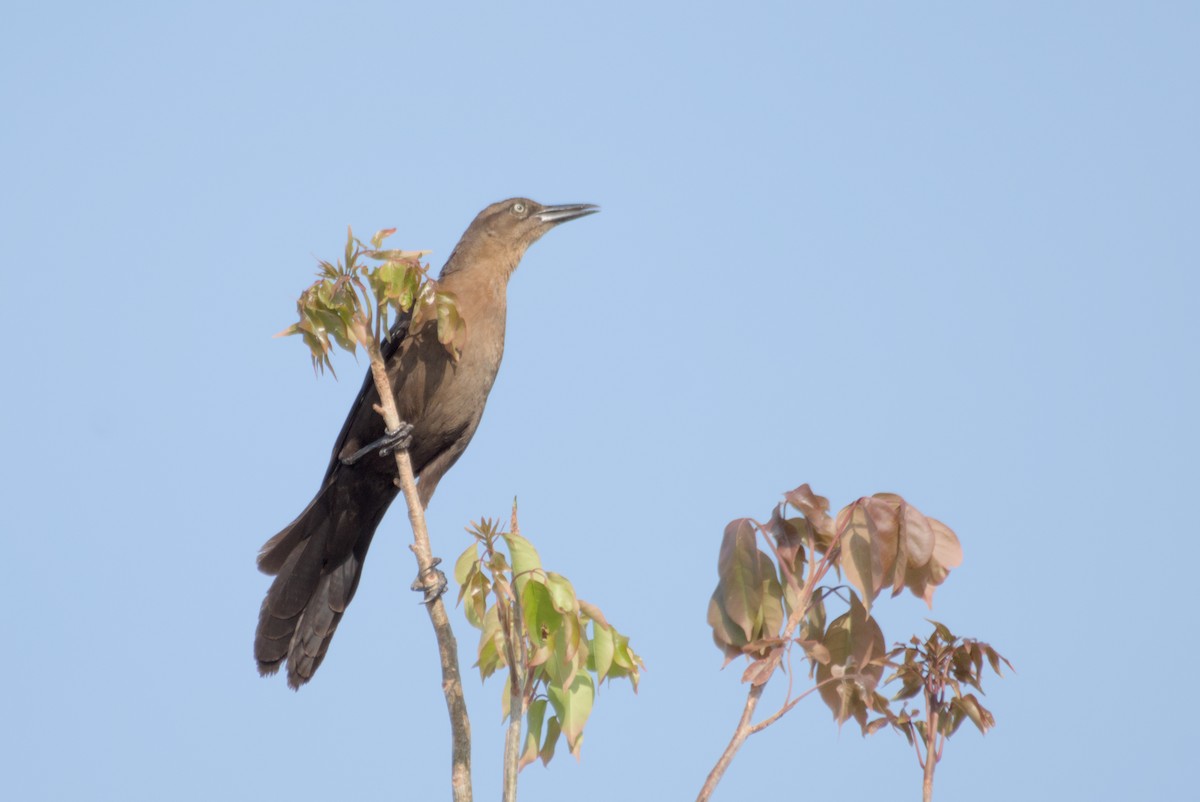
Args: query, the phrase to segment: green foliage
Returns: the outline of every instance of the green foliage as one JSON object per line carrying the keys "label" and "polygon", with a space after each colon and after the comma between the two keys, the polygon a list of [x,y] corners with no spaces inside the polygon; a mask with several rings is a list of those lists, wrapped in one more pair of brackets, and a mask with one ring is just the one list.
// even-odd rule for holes
{"label": "green foliage", "polygon": [[607,680],[628,679],[636,691],[643,660],[630,648],[628,638],[611,626],[597,607],[578,598],[569,579],[544,569],[535,547],[519,534],[514,507],[511,533],[501,532],[498,523],[485,519],[468,530],[476,540],[456,560],[454,575],[460,587],[459,600],[470,623],[481,631],[476,666],[484,680],[501,669],[509,669],[501,708],[506,719],[525,717],[525,735],[518,764],[521,768],[540,758],[545,765],[552,759],[559,736],[565,737],[570,752],[579,757],[586,723],[593,707],[597,685]]}
{"label": "green foliage", "polygon": [[369,349],[376,346],[390,330],[390,315],[413,312],[411,330],[416,331],[430,320],[437,320],[437,337],[456,360],[465,323],[459,314],[453,294],[439,289],[436,281],[428,277],[428,267],[421,264],[420,259],[429,252],[381,249],[382,241],[394,233],[396,229],[386,229],[376,232],[369,247],[355,237],[349,228],[343,259],[332,263],[321,259],[317,280],[302,292],[297,302],[298,320],[276,336],[300,335],[310,350],[315,370],[334,369],[330,357],[334,344],[354,354],[357,344]]}

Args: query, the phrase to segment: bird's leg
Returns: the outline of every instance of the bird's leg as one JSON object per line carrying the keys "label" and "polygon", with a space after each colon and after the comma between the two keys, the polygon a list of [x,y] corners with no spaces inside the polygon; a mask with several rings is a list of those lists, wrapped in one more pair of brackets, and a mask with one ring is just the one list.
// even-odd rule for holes
{"label": "bird's leg", "polygon": [[[436,566],[443,561],[438,557],[434,557],[429,567],[419,573],[410,590],[422,592],[424,596],[421,603],[428,605],[434,602],[444,594],[448,587],[448,581],[445,574]],[[426,584],[429,576],[436,576],[436,584]]]}
{"label": "bird's leg", "polygon": [[407,450],[411,444],[413,425],[402,421],[399,428],[393,431],[386,432],[382,437],[363,447],[351,455],[340,460],[343,465],[351,466],[368,454],[378,449],[380,456],[387,456],[396,450]]}

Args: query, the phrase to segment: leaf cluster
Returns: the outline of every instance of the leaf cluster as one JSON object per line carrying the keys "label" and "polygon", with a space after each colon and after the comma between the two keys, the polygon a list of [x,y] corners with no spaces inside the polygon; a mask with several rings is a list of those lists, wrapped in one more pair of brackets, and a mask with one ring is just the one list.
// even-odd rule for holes
{"label": "leaf cluster", "polygon": [[[877,692],[888,656],[882,629],[870,614],[871,604],[885,588],[897,595],[906,588],[931,605],[934,590],[962,560],[961,546],[954,532],[942,522],[927,517],[897,494],[882,493],[856,500],[831,516],[829,502],[805,484],[785,494],[766,524],[748,518],[738,519],[727,525],[718,558],[718,584],[709,602],[708,619],[715,643],[729,661],[741,655],[751,660],[742,678],[756,687],[765,684],[785,662],[790,665],[792,646],[802,647],[817,690],[840,724],[853,718],[867,734],[888,723],[886,718],[868,722],[869,713],[887,711],[888,700]],[[839,572],[853,588],[846,593],[821,584],[830,570]],[[845,599],[846,611],[829,621],[825,602],[831,597]],[[793,697],[790,686],[787,700],[779,712],[759,726],[767,725],[804,697]]]}
{"label": "leaf cluster", "polygon": [[500,669],[509,669],[501,706],[506,719],[525,716],[525,735],[518,764],[521,768],[540,758],[544,765],[552,759],[559,737],[564,737],[572,754],[578,757],[598,684],[615,679],[628,679],[636,692],[643,661],[629,646],[629,639],[611,626],[597,607],[579,598],[568,578],[544,569],[535,547],[519,534],[514,510],[512,533],[501,532],[498,523],[486,519],[468,529],[475,540],[456,560],[454,576],[460,586],[459,599],[469,622],[481,631],[476,666],[484,680]]}
{"label": "leaf cluster", "polygon": [[391,314],[412,314],[411,329],[415,331],[432,319],[437,321],[437,337],[454,359],[458,358],[465,324],[458,312],[453,293],[441,290],[420,260],[429,251],[410,251],[382,248],[383,240],[395,233],[395,228],[380,230],[372,237],[368,246],[348,231],[343,258],[334,262],[319,260],[318,278],[302,292],[297,302],[298,320],[276,336],[299,335],[309,348],[315,370],[334,369],[330,357],[334,344],[353,354],[359,344],[368,349],[376,347],[389,332]]}
{"label": "leaf cluster", "polygon": [[[1011,663],[988,644],[977,640],[959,638],[940,622],[932,621],[934,631],[923,641],[914,635],[907,644],[896,644],[887,657],[895,669],[887,681],[901,683],[901,688],[893,697],[893,701],[906,701],[921,696],[924,703],[924,719],[905,708],[889,722],[911,743],[932,744],[938,735],[943,740],[954,734],[965,720],[970,720],[981,733],[986,733],[996,723],[993,715],[968,688],[983,694],[981,683],[985,660],[997,676],[1002,676],[1001,663],[1012,669]],[[941,745],[933,745],[935,758],[940,757]]]}

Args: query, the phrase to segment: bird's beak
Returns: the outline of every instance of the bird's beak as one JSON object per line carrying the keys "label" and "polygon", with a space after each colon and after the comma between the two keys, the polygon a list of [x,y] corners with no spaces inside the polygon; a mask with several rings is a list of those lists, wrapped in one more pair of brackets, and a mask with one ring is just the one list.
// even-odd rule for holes
{"label": "bird's beak", "polygon": [[593,204],[566,204],[562,205],[546,206],[535,214],[541,222],[555,225],[599,212],[601,208]]}

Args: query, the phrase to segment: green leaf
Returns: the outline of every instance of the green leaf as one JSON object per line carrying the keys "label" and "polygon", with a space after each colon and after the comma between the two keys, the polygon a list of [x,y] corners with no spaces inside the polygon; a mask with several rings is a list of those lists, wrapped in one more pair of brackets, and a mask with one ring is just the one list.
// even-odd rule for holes
{"label": "green leaf", "polygon": [[[554,633],[554,656],[558,662],[548,662],[547,668],[553,678],[564,685],[568,685],[577,671],[585,669],[587,656],[586,643],[578,618],[569,614],[560,614],[560,625]],[[579,654],[583,646],[583,653]],[[554,668],[561,669],[556,672]]]}
{"label": "green leaf", "polygon": [[537,551],[529,541],[518,535],[507,533],[502,535],[506,543],[512,560],[513,574],[518,586],[522,585],[524,580],[533,571],[541,569],[542,565]]}
{"label": "green leaf", "polygon": [[456,345],[465,329],[465,323],[459,312],[456,300],[452,292],[440,291],[435,293],[435,299],[438,327],[438,338],[440,343],[447,347],[452,356],[456,357],[459,350]]}
{"label": "green leaf", "polygon": [[545,732],[546,730],[545,738],[540,753],[540,758],[543,764],[547,766],[554,756],[555,748],[561,732],[560,719],[556,716],[552,716],[546,723]]}
{"label": "green leaf", "polygon": [[546,572],[546,586],[555,609],[562,613],[572,613],[576,611],[577,607],[575,592],[570,582],[565,577],[553,572]]}
{"label": "green leaf", "polygon": [[527,765],[538,759],[539,755],[544,721],[547,704],[547,699],[536,699],[529,704],[526,717],[526,730],[523,748],[518,761],[518,770],[522,769]]}
{"label": "green leaf", "polygon": [[562,733],[566,738],[571,753],[578,758],[582,743],[583,731],[591,711],[594,699],[594,686],[591,677],[586,673],[577,673],[569,687],[565,689],[560,687],[551,686],[548,690],[549,699],[560,718]]}
{"label": "green leaf", "polygon": [[613,663],[616,646],[612,631],[606,626],[594,621],[593,626],[592,652],[593,664],[593,669],[596,673],[599,682],[603,682],[608,675]]}
{"label": "green leaf", "polygon": [[629,638],[610,628],[613,634],[614,641],[613,664],[609,672],[609,677],[628,677],[636,694],[640,677],[639,668],[644,667],[643,661],[629,646]]}
{"label": "green leaf", "polygon": [[371,238],[371,243],[373,248],[378,249],[381,245],[383,240],[395,233],[396,229],[394,227],[377,231]]}
{"label": "green leaf", "polygon": [[383,261],[415,261],[433,252],[427,250],[401,250],[395,249],[383,250],[375,249],[370,254],[371,258]]}
{"label": "green leaf", "polygon": [[465,583],[471,570],[477,566],[479,558],[478,551],[478,543],[471,543],[456,560],[454,571],[454,575],[455,581],[461,585]]}
{"label": "green leaf", "polygon": [[500,625],[497,606],[494,605],[487,610],[482,622],[476,666],[479,668],[482,680],[492,675],[497,669],[507,665],[503,648],[503,633]]}
{"label": "green leaf", "polygon": [[411,308],[420,279],[420,273],[411,263],[388,261],[369,273],[368,278],[379,305],[390,303],[405,311]]}
{"label": "green leaf", "polygon": [[[552,645],[553,636],[562,625],[563,617],[554,608],[547,589],[542,582],[530,581],[520,590],[522,611],[528,637],[535,648]],[[544,658],[536,660],[531,656],[531,664],[539,664]]]}
{"label": "green leaf", "polygon": [[464,607],[464,612],[470,624],[477,628],[482,628],[487,609],[487,598],[492,586],[488,578],[481,572],[476,570],[468,580],[467,584],[463,586],[463,595],[467,598]]}

